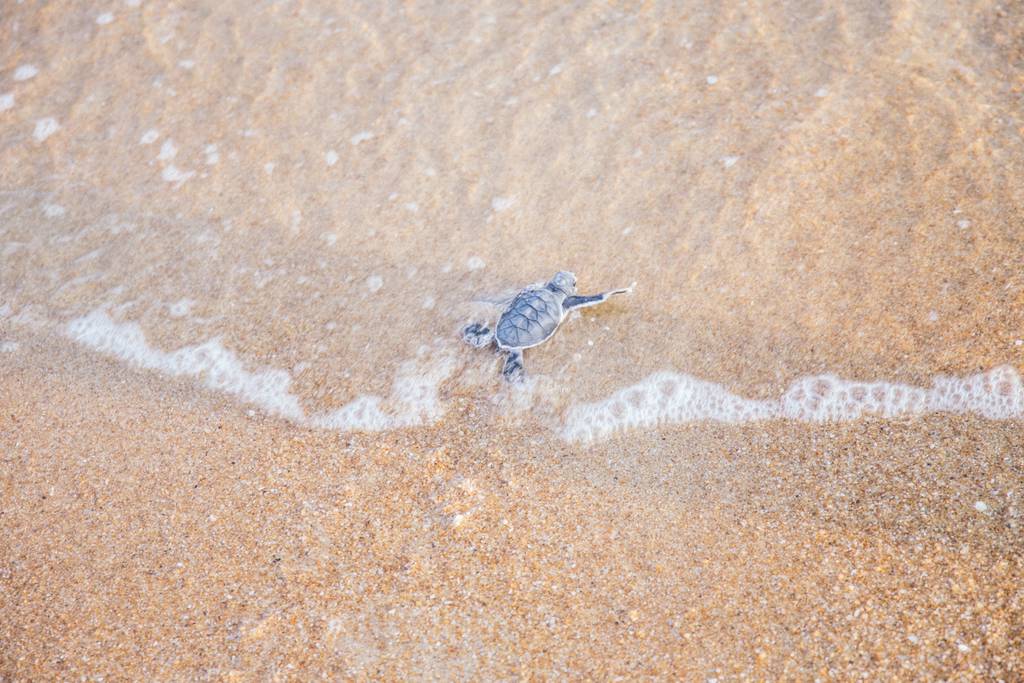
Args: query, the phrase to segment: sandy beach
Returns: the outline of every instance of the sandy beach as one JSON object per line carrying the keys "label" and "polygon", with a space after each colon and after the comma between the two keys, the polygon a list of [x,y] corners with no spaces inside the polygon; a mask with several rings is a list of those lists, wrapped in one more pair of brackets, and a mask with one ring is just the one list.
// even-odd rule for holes
{"label": "sandy beach", "polygon": [[[0,680],[636,680],[1016,680],[1024,676],[1024,231],[1024,9],[1000,2],[690,3],[610,7],[602,3],[112,2],[9,4],[0,19]],[[575,271],[583,294],[636,284],[632,293],[570,315],[553,339],[525,353],[525,381],[504,383],[499,354],[462,343],[461,327],[498,316],[495,300],[563,269]]]}

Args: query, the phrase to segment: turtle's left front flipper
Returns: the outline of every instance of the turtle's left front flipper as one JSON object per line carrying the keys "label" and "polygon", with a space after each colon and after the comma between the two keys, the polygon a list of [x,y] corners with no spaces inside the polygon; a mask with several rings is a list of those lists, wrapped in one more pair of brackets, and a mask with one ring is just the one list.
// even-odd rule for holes
{"label": "turtle's left front flipper", "polygon": [[613,296],[632,292],[633,285],[627,288],[613,290],[596,295],[586,296],[569,296],[562,302],[563,310],[567,312],[575,308],[582,308],[597,305],[606,301]]}
{"label": "turtle's left front flipper", "polygon": [[466,326],[462,331],[462,335],[465,342],[477,348],[482,348],[492,343],[494,338],[493,331],[484,325],[477,323]]}

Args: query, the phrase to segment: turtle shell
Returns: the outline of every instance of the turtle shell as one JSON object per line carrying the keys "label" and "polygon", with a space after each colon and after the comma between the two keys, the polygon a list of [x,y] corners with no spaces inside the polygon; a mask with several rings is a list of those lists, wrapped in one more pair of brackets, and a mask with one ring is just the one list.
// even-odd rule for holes
{"label": "turtle shell", "polygon": [[548,339],[555,331],[562,320],[562,295],[545,288],[536,288],[522,291],[514,298],[498,321],[495,332],[496,339],[500,347],[509,348],[526,348],[538,345]]}

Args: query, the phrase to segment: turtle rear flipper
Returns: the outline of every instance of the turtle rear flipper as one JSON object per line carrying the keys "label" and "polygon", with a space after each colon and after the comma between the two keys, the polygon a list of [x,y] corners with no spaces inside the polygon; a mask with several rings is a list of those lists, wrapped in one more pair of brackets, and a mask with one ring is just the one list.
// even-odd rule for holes
{"label": "turtle rear flipper", "polygon": [[505,363],[503,367],[502,373],[505,379],[510,382],[518,382],[522,380],[524,375],[523,360],[523,351],[518,349],[508,350]]}

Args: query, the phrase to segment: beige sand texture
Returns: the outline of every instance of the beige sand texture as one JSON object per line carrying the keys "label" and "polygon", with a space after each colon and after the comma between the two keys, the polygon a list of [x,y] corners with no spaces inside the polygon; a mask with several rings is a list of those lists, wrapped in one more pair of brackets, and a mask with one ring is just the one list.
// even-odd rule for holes
{"label": "beige sand texture", "polygon": [[[0,13],[0,680],[453,680],[666,678],[690,680],[1020,680],[1024,675],[1024,121],[1024,4],[1005,1],[618,3],[207,1],[10,2]],[[527,381],[512,387],[499,380],[500,356],[461,344],[460,327],[495,312],[482,302],[570,268],[586,293],[637,283],[634,294],[572,315],[552,341],[526,354]]]}

